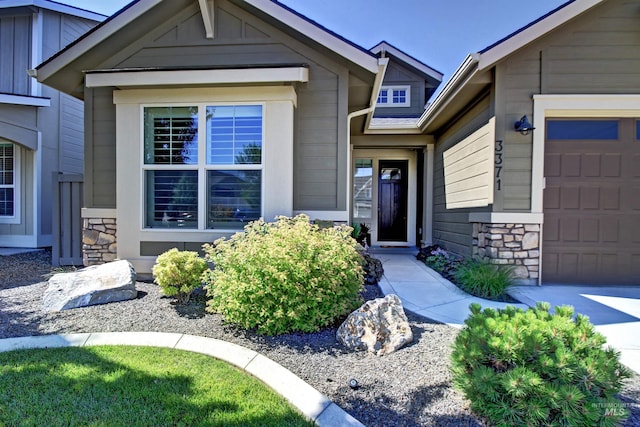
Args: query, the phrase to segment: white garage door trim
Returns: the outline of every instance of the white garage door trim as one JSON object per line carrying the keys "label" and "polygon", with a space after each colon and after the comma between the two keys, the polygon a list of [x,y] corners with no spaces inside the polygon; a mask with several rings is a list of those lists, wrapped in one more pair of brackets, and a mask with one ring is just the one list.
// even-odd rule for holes
{"label": "white garage door trim", "polygon": [[[533,123],[535,129],[533,136],[532,161],[532,186],[531,201],[532,213],[538,213],[543,214],[543,194],[545,186],[544,169],[546,124],[546,118],[576,118],[580,117],[599,118],[633,118],[640,117],[640,95],[591,95],[578,94],[574,95],[533,95],[534,106]],[[542,254],[544,248],[542,246],[540,256],[540,285],[542,278],[542,272],[544,268],[542,264]],[[542,234],[539,240],[543,240]]]}
{"label": "white garage door trim", "polygon": [[640,117],[640,95],[534,95],[534,123],[532,161],[532,192],[531,196],[533,213],[543,213],[544,165],[546,118],[579,117],[599,118],[610,117],[620,118],[631,117]]}

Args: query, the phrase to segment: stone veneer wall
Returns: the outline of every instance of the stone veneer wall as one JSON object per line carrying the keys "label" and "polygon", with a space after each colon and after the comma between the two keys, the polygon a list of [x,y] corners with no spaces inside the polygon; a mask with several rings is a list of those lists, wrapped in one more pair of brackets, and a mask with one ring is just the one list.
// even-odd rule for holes
{"label": "stone veneer wall", "polygon": [[117,246],[116,235],[117,227],[115,218],[83,218],[83,264],[86,266],[102,264],[116,260],[117,255]]}
{"label": "stone veneer wall", "polygon": [[514,265],[516,277],[522,281],[533,283],[537,283],[539,277],[540,255],[540,224],[499,224],[473,223],[473,254],[496,264]]}

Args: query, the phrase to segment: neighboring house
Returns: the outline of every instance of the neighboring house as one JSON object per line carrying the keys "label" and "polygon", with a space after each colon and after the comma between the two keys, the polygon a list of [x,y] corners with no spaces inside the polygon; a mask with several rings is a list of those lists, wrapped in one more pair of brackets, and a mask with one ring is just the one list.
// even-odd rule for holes
{"label": "neighboring house", "polygon": [[106,17],[98,14],[45,0],[0,0],[0,45],[2,52],[0,59],[0,246],[33,248],[52,246],[52,211],[53,175],[60,173],[83,174],[83,111],[82,102],[73,97],[42,85],[26,73],[33,67],[79,37]]}
{"label": "neighboring house", "polygon": [[[87,264],[116,257],[129,259],[140,273],[149,273],[157,255],[168,248],[199,249],[201,244],[240,230],[247,220],[305,212],[315,219],[368,224],[373,246],[409,246],[438,244],[461,255],[478,254],[495,262],[514,265],[523,282],[639,283],[640,271],[640,173],[640,9],[637,3],[621,0],[583,0],[571,2],[485,50],[467,58],[435,99],[425,106],[443,75],[383,41],[369,52],[332,33],[277,2],[268,0],[137,0],[36,69],[38,81],[85,100],[85,233],[96,246],[86,246]],[[516,133],[513,125],[526,115],[535,128]],[[117,245],[102,232],[114,221],[117,225]]]}

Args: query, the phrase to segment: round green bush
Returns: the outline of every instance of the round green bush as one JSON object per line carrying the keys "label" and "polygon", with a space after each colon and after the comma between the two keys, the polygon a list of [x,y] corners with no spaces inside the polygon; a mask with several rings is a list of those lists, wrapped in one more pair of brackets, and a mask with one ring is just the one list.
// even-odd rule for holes
{"label": "round green bush", "polygon": [[610,348],[603,348],[606,338],[596,331],[585,315],[573,316],[573,308],[569,306],[555,307],[555,313],[549,313],[549,303],[538,303],[537,307],[524,310],[509,306],[503,310],[486,309],[482,312],[479,304],[471,304],[471,314],[455,341],[452,357],[453,383],[463,391],[475,412],[497,426],[545,426],[549,425],[568,426],[615,426],[627,417],[627,411],[615,396],[620,390],[624,379],[630,377],[630,371],[619,363],[619,354]]}
{"label": "round green bush", "polygon": [[248,329],[255,328],[261,333],[271,335],[294,331],[312,332],[330,324],[340,316],[347,314],[361,304],[360,294],[363,284],[362,260],[357,250],[357,242],[350,236],[351,228],[346,226],[323,228],[311,223],[306,215],[299,215],[294,218],[278,217],[275,222],[268,223],[261,220],[248,223],[243,233],[237,233],[228,239],[219,239],[212,245],[205,245],[206,259],[214,265],[213,269],[204,274],[208,298],[207,311],[221,313],[228,322],[236,324]]}
{"label": "round green bush", "polygon": [[197,252],[189,251],[183,251],[173,248],[158,256],[155,264],[152,269],[152,273],[154,276],[154,282],[160,286],[164,294],[168,296],[174,296],[182,303],[188,302],[193,291],[202,285],[202,276],[208,267],[207,262],[199,256]]}

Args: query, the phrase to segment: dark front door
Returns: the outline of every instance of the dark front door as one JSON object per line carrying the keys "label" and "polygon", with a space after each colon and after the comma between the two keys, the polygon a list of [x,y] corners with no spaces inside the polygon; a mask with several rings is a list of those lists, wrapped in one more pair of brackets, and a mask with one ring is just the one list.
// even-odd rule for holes
{"label": "dark front door", "polygon": [[407,183],[408,161],[404,160],[379,160],[378,199],[378,241],[399,241],[403,242],[407,241]]}

